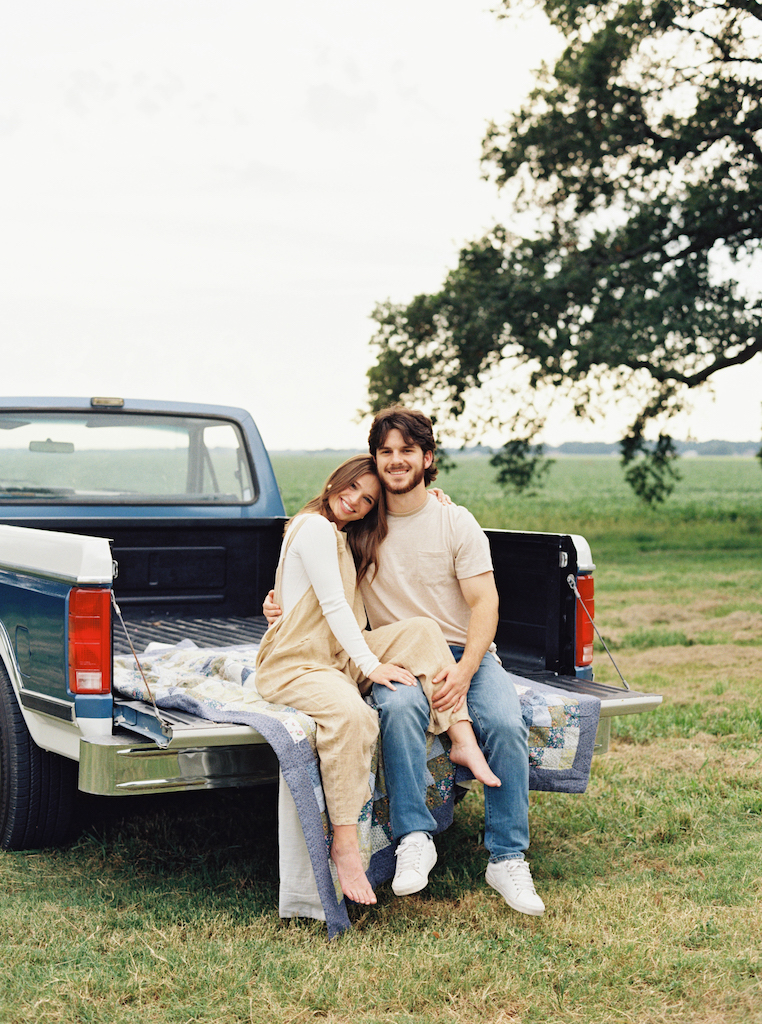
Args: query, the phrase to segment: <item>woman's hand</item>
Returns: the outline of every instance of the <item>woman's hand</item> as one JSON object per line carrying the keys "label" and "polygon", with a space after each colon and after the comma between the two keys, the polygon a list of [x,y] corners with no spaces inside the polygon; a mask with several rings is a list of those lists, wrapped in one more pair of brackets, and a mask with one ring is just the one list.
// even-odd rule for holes
{"label": "woman's hand", "polygon": [[408,686],[417,686],[417,679],[410,672],[400,666],[389,663],[381,663],[369,676],[370,681],[387,687],[392,690],[396,690],[394,683],[398,683]]}
{"label": "woman's hand", "polygon": [[429,493],[433,494],[439,502],[440,504],[447,505],[452,505],[453,503],[451,498],[443,491],[440,488],[434,487],[429,489]]}
{"label": "woman's hand", "polygon": [[272,626],[282,616],[282,609],[275,603],[274,594],[274,590],[270,590],[267,595],[263,603],[263,615],[267,620],[268,626]]}

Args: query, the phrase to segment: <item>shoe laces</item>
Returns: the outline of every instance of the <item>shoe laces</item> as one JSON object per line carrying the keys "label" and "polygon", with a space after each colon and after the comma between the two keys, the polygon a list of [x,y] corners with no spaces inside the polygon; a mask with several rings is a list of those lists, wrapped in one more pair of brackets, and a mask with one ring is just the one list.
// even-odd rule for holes
{"label": "shoe laces", "polygon": [[518,890],[527,890],[536,895],[536,890],[529,866],[525,860],[521,859],[515,859],[504,862],[506,866],[505,870],[511,875],[512,879]]}
{"label": "shoe laces", "polygon": [[409,870],[418,870],[420,866],[422,856],[428,839],[408,836],[403,839],[395,851],[395,855],[397,859],[397,870],[401,872]]}

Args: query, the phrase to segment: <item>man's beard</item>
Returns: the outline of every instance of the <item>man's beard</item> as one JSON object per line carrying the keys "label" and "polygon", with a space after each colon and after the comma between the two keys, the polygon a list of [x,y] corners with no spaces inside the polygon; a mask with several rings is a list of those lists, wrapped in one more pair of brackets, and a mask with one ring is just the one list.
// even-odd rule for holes
{"label": "man's beard", "polygon": [[408,493],[417,487],[420,482],[424,479],[426,469],[422,468],[414,473],[412,480],[398,487],[393,486],[394,479],[393,476],[390,483],[385,475],[382,481],[385,489],[391,493],[397,495],[402,495]]}

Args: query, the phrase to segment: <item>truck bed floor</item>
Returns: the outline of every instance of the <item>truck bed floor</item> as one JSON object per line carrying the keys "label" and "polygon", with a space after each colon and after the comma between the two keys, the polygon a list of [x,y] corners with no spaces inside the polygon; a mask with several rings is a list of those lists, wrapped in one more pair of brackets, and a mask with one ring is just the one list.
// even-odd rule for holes
{"label": "truck bed floor", "polygon": [[[199,647],[222,647],[254,643],[258,643],[266,631],[267,623],[263,616],[252,617],[202,618],[168,616],[164,618],[143,618],[125,614],[125,621],[129,635],[136,652],[141,653],[150,642],[176,644],[185,639],[191,640]],[[130,654],[130,647],[121,624],[117,618],[114,624],[113,648],[115,654]]]}

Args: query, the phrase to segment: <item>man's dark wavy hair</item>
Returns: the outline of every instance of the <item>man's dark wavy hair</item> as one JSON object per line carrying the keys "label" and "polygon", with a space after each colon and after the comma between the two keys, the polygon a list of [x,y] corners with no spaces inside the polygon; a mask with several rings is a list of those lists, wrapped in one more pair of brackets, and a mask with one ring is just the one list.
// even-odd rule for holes
{"label": "man's dark wavy hair", "polygon": [[431,464],[423,473],[426,487],[436,479],[438,472],[435,455],[437,447],[430,418],[418,410],[410,410],[398,404],[377,412],[369,433],[368,442],[370,451],[375,460],[378,448],[383,446],[390,431],[395,429],[399,430],[407,443],[419,446],[424,453],[431,452],[434,457]]}

